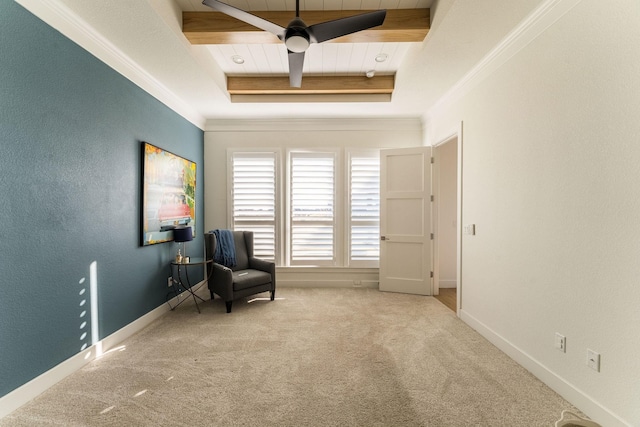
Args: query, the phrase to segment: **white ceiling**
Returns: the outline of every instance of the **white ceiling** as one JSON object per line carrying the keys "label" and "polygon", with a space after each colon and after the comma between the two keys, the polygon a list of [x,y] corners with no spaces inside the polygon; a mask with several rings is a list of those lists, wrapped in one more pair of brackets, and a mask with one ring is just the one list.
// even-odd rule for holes
{"label": "white ceiling", "polygon": [[[311,75],[362,75],[372,70],[377,74],[394,74],[399,68],[412,43],[324,43],[312,44],[306,52],[303,73]],[[210,45],[206,47],[226,75],[288,75],[288,62],[287,51],[283,44],[246,44],[242,45]],[[373,1],[349,0],[300,0],[300,16],[304,20],[304,10],[362,10],[367,7],[373,10],[406,8],[404,9],[429,8],[434,0],[377,0]],[[292,19],[295,15],[295,0],[268,1],[264,0],[227,0],[228,4],[247,11],[290,11]],[[196,0],[175,0],[182,11],[213,11],[208,7]],[[240,65],[233,62],[232,57],[237,55],[241,56],[246,61]],[[387,60],[383,62],[376,62],[375,57],[380,54],[386,55]]]}
{"label": "white ceiling", "polygon": [[[303,70],[303,75],[364,75],[368,71],[372,70],[377,74],[394,74],[400,67],[404,58],[412,43],[324,43],[320,44],[312,44],[305,53],[305,60]],[[226,75],[250,75],[263,76],[275,74],[280,75],[288,75],[288,62],[287,51],[283,44],[246,44],[244,45],[208,45],[207,48],[219,66]],[[233,62],[232,57],[237,55],[241,56],[246,61],[240,65]],[[379,54],[387,55],[387,60],[381,63],[376,62],[375,58]]]}
{"label": "white ceiling", "polygon": [[[362,45],[325,43],[312,46],[306,59],[305,72],[320,74],[344,73],[359,74],[371,69],[383,74],[396,72],[396,85],[391,102],[243,103],[231,103],[225,87],[225,75],[287,73],[286,49],[281,45],[240,45],[192,46],[181,32],[181,11],[210,11],[197,0],[48,0],[15,0],[32,12],[193,122],[202,125],[206,120],[266,118],[375,118],[386,117],[421,118],[452,87],[469,72],[524,19],[545,0],[300,0],[301,16],[304,20],[304,10],[330,9],[361,10],[431,7],[431,31],[423,43],[375,43]],[[291,10],[295,16],[295,0],[235,0],[228,3],[246,10]],[[244,56],[245,64],[238,66],[229,60],[235,53]],[[390,57],[383,63],[375,63],[374,56],[383,52]]]}

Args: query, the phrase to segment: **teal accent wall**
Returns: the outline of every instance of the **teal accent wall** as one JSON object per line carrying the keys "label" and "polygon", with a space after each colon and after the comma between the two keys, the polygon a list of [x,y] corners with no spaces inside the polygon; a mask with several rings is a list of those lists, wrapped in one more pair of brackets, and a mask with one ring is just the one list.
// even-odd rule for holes
{"label": "teal accent wall", "polygon": [[197,163],[197,238],[187,244],[190,256],[203,256],[203,132],[128,80],[12,1],[0,1],[0,188],[2,192],[0,238],[0,397],[8,393],[91,345],[90,265],[96,265],[99,339],[105,337],[165,303],[169,262],[178,248],[174,242],[144,247],[140,246],[141,141],[147,141]]}

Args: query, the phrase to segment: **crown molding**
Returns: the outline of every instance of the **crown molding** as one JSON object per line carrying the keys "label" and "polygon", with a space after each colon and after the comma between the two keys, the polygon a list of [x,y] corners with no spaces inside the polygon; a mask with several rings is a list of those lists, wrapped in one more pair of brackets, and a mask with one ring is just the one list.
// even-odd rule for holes
{"label": "crown molding", "polygon": [[495,47],[432,106],[422,118],[427,125],[430,120],[440,114],[453,103],[460,99],[524,48],[579,3],[583,0],[546,0],[516,27]]}
{"label": "crown molding", "polygon": [[386,132],[413,131],[423,132],[423,121],[418,117],[390,118],[344,118],[328,117],[324,118],[295,119],[291,118],[263,119],[208,119],[204,128],[205,132],[272,132],[295,131],[372,131]]}
{"label": "crown molding", "polygon": [[206,121],[203,116],[146,71],[137,63],[89,25],[79,16],[59,0],[14,0],[20,5],[119,73],[178,114],[202,130]]}

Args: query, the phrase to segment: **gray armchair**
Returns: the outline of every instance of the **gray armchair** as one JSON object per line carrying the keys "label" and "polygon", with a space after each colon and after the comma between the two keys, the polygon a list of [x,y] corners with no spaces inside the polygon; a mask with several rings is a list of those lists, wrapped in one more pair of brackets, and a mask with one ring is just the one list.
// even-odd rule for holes
{"label": "gray armchair", "polygon": [[[214,262],[207,265],[209,277],[208,285],[213,301],[215,293],[225,301],[227,314],[231,312],[233,300],[247,296],[268,291],[271,293],[270,298],[273,302],[275,295],[276,284],[275,263],[259,259],[254,257],[254,243],[253,232],[245,231],[233,231],[233,237],[235,245],[236,259],[236,266],[228,267]],[[207,259],[213,259],[217,242],[214,233],[205,233],[205,239],[206,253]]]}

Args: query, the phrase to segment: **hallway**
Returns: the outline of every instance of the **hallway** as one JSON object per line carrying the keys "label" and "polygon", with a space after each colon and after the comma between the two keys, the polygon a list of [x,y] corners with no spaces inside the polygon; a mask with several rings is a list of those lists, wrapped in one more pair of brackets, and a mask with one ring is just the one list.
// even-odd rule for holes
{"label": "hallway", "polygon": [[457,306],[456,308],[457,300],[457,292],[456,288],[441,288],[439,291],[439,295],[433,296],[435,298],[446,306],[453,311],[456,312]]}

